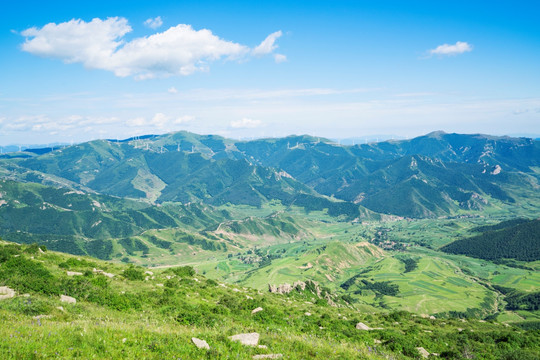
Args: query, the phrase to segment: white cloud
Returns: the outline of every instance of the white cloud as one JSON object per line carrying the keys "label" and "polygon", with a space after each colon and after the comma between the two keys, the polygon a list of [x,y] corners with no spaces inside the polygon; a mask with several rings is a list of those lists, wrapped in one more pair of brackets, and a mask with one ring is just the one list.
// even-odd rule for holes
{"label": "white cloud", "polygon": [[153,117],[151,121],[151,123],[159,128],[162,128],[166,126],[170,120],[170,117],[162,113],[156,113]]}
{"label": "white cloud", "polygon": [[175,119],[174,124],[184,124],[192,121],[195,120],[195,117],[190,115],[184,115],[186,116],[177,117],[179,118]]}
{"label": "white cloud", "polygon": [[168,92],[172,94],[174,94],[178,93],[178,90],[174,87],[172,87],[168,89]]}
{"label": "white cloud", "polygon": [[172,117],[160,112],[158,112],[149,120],[143,117],[138,117],[129,119],[125,121],[125,125],[132,127],[136,127],[140,128],[144,127],[153,128],[163,129],[167,128],[171,128],[176,125],[184,124],[195,120],[195,117],[190,115],[186,115],[175,118]]}
{"label": "white cloud", "polygon": [[132,127],[141,127],[147,125],[146,119],[143,117],[136,117],[138,118],[129,119],[126,121],[126,125]]}
{"label": "white cloud", "polygon": [[472,51],[473,47],[466,42],[457,41],[455,45],[446,44],[440,45],[434,49],[429,50],[429,54],[431,55],[448,56],[452,56]]}
{"label": "white cloud", "polygon": [[105,126],[117,124],[119,120],[117,117],[89,116],[85,117],[78,115],[72,115],[54,119],[50,119],[47,115],[33,115],[31,116],[21,116],[5,124],[2,128],[4,131],[19,132],[26,132],[30,131],[39,133],[48,132],[58,132],[60,133],[73,130],[73,131],[92,125],[100,125]]}
{"label": "white cloud", "polygon": [[275,42],[278,38],[282,36],[282,31],[277,31],[267,36],[267,38],[261,42],[258,46],[253,49],[252,52],[254,55],[259,56],[271,53],[271,52],[277,48],[277,46]]}
{"label": "white cloud", "polygon": [[255,120],[248,118],[243,118],[240,120],[231,121],[230,125],[232,128],[239,129],[252,128],[256,128],[262,125],[262,122],[259,120]]}
{"label": "white cloud", "polygon": [[281,54],[275,54],[274,57],[275,62],[278,63],[286,62],[287,61],[287,57],[285,55]]}
{"label": "white cloud", "polygon": [[163,22],[160,16],[156,16],[158,17],[152,19],[152,18],[147,19],[144,23],[144,25],[152,29],[156,29],[162,26],[163,24]]}
{"label": "white cloud", "polygon": [[224,40],[215,35],[209,29],[195,30],[189,25],[180,24],[162,32],[128,41],[124,40],[124,36],[132,30],[125,18],[114,17],[104,20],[96,18],[88,22],[79,19],[57,24],[50,23],[40,28],[32,27],[20,33],[27,38],[22,45],[22,50],[35,55],[60,59],[67,63],[82,63],[86,68],[112,71],[116,76],[123,77],[132,76],[138,79],[144,79],[177,75],[189,75],[198,71],[209,71],[208,63],[219,59],[238,60],[250,54],[258,56],[271,53],[277,46],[274,41],[281,36],[281,31],[271,34],[258,46],[252,50],[247,46]]}

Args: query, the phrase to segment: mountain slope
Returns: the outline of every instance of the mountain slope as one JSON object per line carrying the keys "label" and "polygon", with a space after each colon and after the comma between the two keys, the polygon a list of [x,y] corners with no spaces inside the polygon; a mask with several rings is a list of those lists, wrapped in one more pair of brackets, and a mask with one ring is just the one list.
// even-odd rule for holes
{"label": "mountain slope", "polygon": [[496,230],[489,230],[479,235],[473,237],[455,241],[441,248],[441,250],[448,253],[459,254],[490,260],[513,259],[523,261],[533,261],[540,260],[540,221],[538,219]]}

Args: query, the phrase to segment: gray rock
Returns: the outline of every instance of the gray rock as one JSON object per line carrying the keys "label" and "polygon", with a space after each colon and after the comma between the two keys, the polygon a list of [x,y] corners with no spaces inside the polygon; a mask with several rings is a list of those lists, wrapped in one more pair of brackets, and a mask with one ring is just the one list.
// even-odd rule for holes
{"label": "gray rock", "polygon": [[192,341],[197,347],[197,348],[201,349],[205,349],[209,350],[210,348],[207,342],[204,340],[193,337],[192,336]]}
{"label": "gray rock", "polygon": [[15,290],[12,289],[6,286],[2,286],[1,288],[0,286],[0,300],[5,299],[13,298],[16,295]]}
{"label": "gray rock", "polygon": [[254,309],[254,311],[253,309],[251,313],[254,314],[258,312],[263,311],[263,308],[262,307],[258,307]]}
{"label": "gray rock", "polygon": [[420,354],[423,358],[429,358],[430,353],[425,349],[422,347],[418,347],[416,348]]}
{"label": "gray rock", "polygon": [[361,322],[360,322],[356,324],[356,329],[368,331],[372,329],[371,328],[365,324]]}
{"label": "gray rock", "polygon": [[67,276],[82,276],[83,274],[84,273],[73,271],[67,271]]}
{"label": "gray rock", "polygon": [[257,346],[259,339],[259,334],[255,332],[251,333],[247,333],[234,335],[228,338],[231,340],[240,342],[242,345],[253,346]]}
{"label": "gray rock", "polygon": [[74,304],[76,303],[76,299],[72,297],[64,295],[61,295],[60,297],[60,301],[63,302],[69,303],[70,304]]}

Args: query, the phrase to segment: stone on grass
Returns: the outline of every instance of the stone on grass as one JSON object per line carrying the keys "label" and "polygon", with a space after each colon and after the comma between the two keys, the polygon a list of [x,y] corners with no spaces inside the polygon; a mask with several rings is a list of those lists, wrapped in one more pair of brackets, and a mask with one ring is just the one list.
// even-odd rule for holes
{"label": "stone on grass", "polygon": [[281,354],[263,354],[259,355],[255,355],[254,354],[253,359],[276,359],[281,358],[284,356]]}
{"label": "stone on grass", "polygon": [[99,274],[106,276],[110,278],[113,278],[115,275],[111,273],[108,273],[100,269],[93,268],[93,272]]}
{"label": "stone on grass", "polygon": [[310,316],[313,315],[309,312],[305,312],[304,316],[305,315],[306,316]]}
{"label": "stone on grass", "polygon": [[83,274],[84,273],[73,271],[67,271],[67,276],[82,276]]}
{"label": "stone on grass", "polygon": [[39,320],[42,319],[51,318],[52,316],[53,315],[48,315],[43,314],[39,315],[33,316],[33,319]]}
{"label": "stone on grass", "polygon": [[60,301],[63,302],[69,303],[70,304],[74,304],[76,303],[76,299],[70,296],[62,295],[60,297]]}
{"label": "stone on grass", "polygon": [[259,339],[259,333],[254,332],[252,333],[246,333],[234,335],[229,337],[230,340],[239,342],[243,345],[252,346],[257,346]]}
{"label": "stone on grass", "polygon": [[356,324],[356,329],[368,331],[372,329],[371,328],[365,324],[361,322],[360,322]]}
{"label": "stone on grass", "polygon": [[204,340],[193,337],[192,336],[192,341],[196,346],[197,348],[201,349],[205,349],[209,350],[210,348],[208,343]]}
{"label": "stone on grass", "polygon": [[269,348],[265,345],[258,345],[258,348],[262,349],[266,349]]}
{"label": "stone on grass", "polygon": [[420,354],[423,358],[429,358],[430,353],[425,349],[422,347],[418,347],[416,348]]}
{"label": "stone on grass", "polygon": [[263,308],[262,307],[258,307],[254,309],[254,311],[253,309],[251,313],[254,314],[258,312],[263,311]]}
{"label": "stone on grass", "polygon": [[154,275],[152,271],[145,271],[146,276],[147,275],[151,275],[150,276]]}
{"label": "stone on grass", "polygon": [[0,286],[0,300],[5,299],[13,298],[16,295],[15,290],[12,289],[6,286],[2,286],[1,288]]}

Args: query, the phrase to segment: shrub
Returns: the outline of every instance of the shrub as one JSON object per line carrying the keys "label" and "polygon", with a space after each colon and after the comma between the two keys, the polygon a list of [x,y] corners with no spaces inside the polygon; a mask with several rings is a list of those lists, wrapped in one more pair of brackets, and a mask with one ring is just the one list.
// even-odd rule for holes
{"label": "shrub", "polygon": [[180,277],[192,277],[195,275],[195,271],[193,267],[189,266],[183,266],[179,267],[176,267],[171,269],[173,273]]}
{"label": "shrub", "polygon": [[133,266],[131,266],[123,272],[123,275],[126,279],[134,281],[139,280],[144,280],[145,277],[143,271],[138,269]]}
{"label": "shrub", "polygon": [[32,261],[21,256],[19,257],[12,257],[0,266],[0,281],[1,281],[15,288],[20,292],[33,292],[47,294],[58,294],[60,293],[57,281],[49,271],[41,263]]}
{"label": "shrub", "polygon": [[0,263],[2,263],[6,261],[12,257],[14,255],[20,254],[20,250],[21,250],[20,246],[16,245],[8,244],[10,245],[6,245],[0,246]]}

